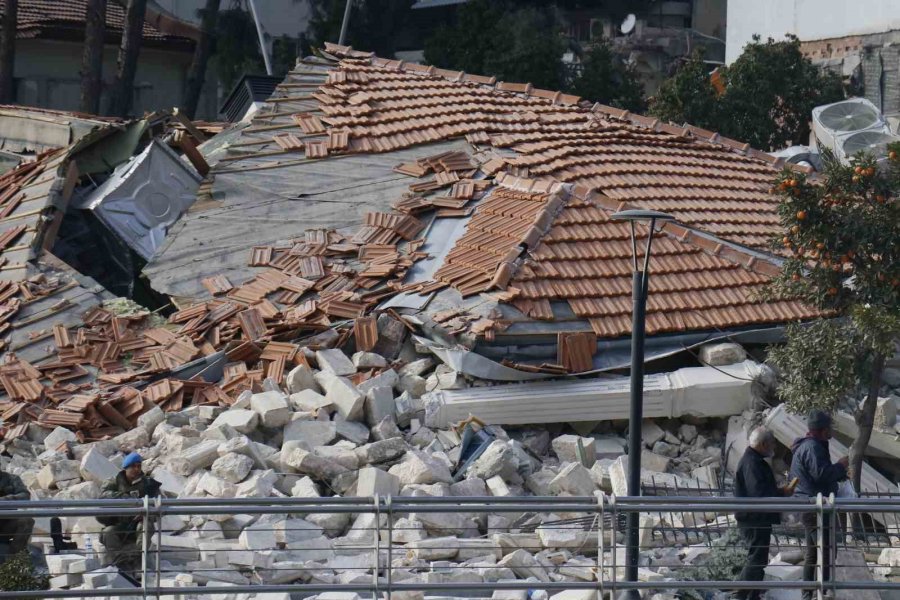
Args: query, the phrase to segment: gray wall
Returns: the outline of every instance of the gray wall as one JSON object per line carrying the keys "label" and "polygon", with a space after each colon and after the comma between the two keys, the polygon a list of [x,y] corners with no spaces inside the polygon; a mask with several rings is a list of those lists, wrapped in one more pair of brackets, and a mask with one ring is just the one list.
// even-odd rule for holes
{"label": "gray wall", "polygon": [[[21,104],[63,110],[79,110],[82,43],[35,39],[17,40],[15,74],[17,82],[17,102]],[[190,52],[178,52],[142,47],[135,79],[135,91],[133,103],[133,115],[139,115],[149,111],[171,108],[180,104],[183,96],[184,84],[192,56]],[[104,52],[103,76],[104,92],[101,101],[101,110],[105,112],[108,101],[108,89],[115,76],[118,45],[107,45]],[[203,119],[216,119],[217,101],[214,82],[210,85],[208,73],[206,90],[202,97],[196,116]]]}

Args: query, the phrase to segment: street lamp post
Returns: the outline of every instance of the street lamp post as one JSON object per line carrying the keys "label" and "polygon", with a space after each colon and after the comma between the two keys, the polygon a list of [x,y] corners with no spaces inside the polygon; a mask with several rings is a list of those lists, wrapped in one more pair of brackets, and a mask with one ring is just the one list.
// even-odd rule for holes
{"label": "street lamp post", "polygon": [[[675,218],[663,212],[647,210],[624,210],[611,215],[611,220],[630,221],[631,233],[633,268],[633,317],[631,354],[630,409],[628,447],[628,471],[627,490],[628,496],[635,497],[641,495],[641,466],[644,358],[645,318],[649,278],[649,262],[652,246],[653,233],[657,222],[671,221]],[[637,582],[639,554],[639,513],[631,512],[627,515],[626,566],[626,581]],[[635,229],[635,222],[649,222],[650,229],[647,240],[642,269],[639,269],[637,240]],[[627,590],[619,598],[632,599],[640,597],[638,590]]]}

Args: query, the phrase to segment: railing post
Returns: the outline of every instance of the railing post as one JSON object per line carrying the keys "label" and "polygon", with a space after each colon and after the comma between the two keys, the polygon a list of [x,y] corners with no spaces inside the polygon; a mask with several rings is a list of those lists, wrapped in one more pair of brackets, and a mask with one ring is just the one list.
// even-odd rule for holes
{"label": "railing post", "polygon": [[824,520],[823,497],[820,492],[816,497],[816,504],[817,510],[816,514],[817,526],[817,599],[823,600],[824,594],[824,570],[825,565],[824,542]]}
{"label": "railing post", "polygon": [[149,496],[143,496],[143,511],[142,547],[141,557],[142,581],[141,580],[143,597],[147,598],[147,574],[149,543],[149,523],[150,521]]}
{"label": "railing post", "polygon": [[598,584],[597,593],[597,600],[603,600],[604,596],[604,568],[605,564],[604,555],[604,544],[605,524],[604,515],[605,493],[601,492],[597,499],[598,539],[597,552],[598,550],[597,567],[597,580]]}
{"label": "railing post", "polygon": [[387,582],[387,600],[391,600],[392,594],[392,572],[393,550],[392,540],[393,526],[393,514],[392,497],[389,493],[386,498],[386,502],[388,525],[388,560],[386,576]]}
{"label": "railing post", "polygon": [[618,524],[617,499],[615,494],[610,496],[610,504],[612,511],[611,541],[610,545],[611,549],[611,559],[612,563],[611,574],[611,597],[615,597],[617,585],[617,534]]}
{"label": "railing post", "polygon": [[375,518],[375,525],[374,529],[375,533],[374,554],[374,568],[373,573],[374,595],[375,600],[378,598],[379,586],[380,551],[380,533],[381,529],[380,520],[380,501],[378,493],[374,494]]}
{"label": "railing post", "polygon": [[161,559],[162,515],[162,496],[157,496],[155,500],[157,516],[157,528],[156,532],[157,538],[157,547],[155,555],[155,564],[156,578],[155,587],[157,588],[156,597],[159,600],[160,596],[159,588],[161,587]]}
{"label": "railing post", "polygon": [[828,578],[825,582],[829,587],[833,587],[833,583],[835,579],[835,569],[837,549],[837,536],[838,532],[837,523],[837,511],[834,493],[830,493],[828,503],[830,508],[829,517],[830,527],[829,538]]}

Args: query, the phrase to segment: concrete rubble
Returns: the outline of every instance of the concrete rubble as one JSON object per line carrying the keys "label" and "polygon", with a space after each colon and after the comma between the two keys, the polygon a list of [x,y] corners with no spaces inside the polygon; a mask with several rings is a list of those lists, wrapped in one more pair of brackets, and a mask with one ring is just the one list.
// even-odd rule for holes
{"label": "concrete rubble", "polygon": [[[309,354],[309,364],[290,368],[281,383],[266,379],[261,390],[241,394],[231,407],[190,407],[179,412],[150,411],[138,426],[141,434],[79,445],[63,428],[42,432],[35,427],[31,436],[10,447],[3,468],[21,476],[36,498],[97,497],[102,482],[115,475],[125,453],[133,449],[145,456],[145,469],[162,482],[165,494],[177,497],[292,497],[305,500],[332,496],[572,496],[625,495],[627,421],[605,420],[588,427],[567,425],[489,426],[494,439],[461,471],[461,436],[457,430],[427,421],[427,400],[408,378],[428,378],[437,371],[432,359],[411,357],[405,364],[382,361],[368,353],[345,354],[334,348]],[[166,517],[160,539],[152,542],[162,553],[163,580],[216,587],[253,582],[277,583],[310,582],[345,583],[372,578],[375,525],[381,525],[383,554],[389,537],[394,549],[390,558],[394,581],[428,582],[523,580],[533,582],[596,581],[597,531],[576,520],[590,515],[420,513],[394,514],[388,530],[387,514],[225,515]],[[646,420],[643,427],[642,480],[644,487],[713,488],[733,470],[755,416],[749,411],[727,419],[692,416]],[[648,552],[641,579],[651,581],[672,576],[670,566],[703,562],[708,552],[701,537],[670,531],[714,529],[728,523],[724,515],[683,513],[642,515],[642,546]],[[47,557],[54,587],[92,590],[124,583],[122,578],[103,566],[98,522],[63,518],[63,527],[80,545],[73,553]],[[775,560],[766,573],[776,578],[796,577],[797,567]],[[676,555],[669,556],[660,536],[661,528],[676,536]],[[879,559],[882,569],[898,566],[897,552],[885,551]],[[781,441],[785,439],[784,427],[771,423]],[[85,550],[89,533],[94,553]]]}

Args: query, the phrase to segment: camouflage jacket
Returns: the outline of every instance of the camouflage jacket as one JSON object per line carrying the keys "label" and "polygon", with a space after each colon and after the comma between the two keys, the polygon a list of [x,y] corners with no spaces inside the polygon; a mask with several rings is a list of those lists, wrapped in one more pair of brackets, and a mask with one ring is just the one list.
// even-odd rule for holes
{"label": "camouflage jacket", "polygon": [[107,499],[124,498],[140,498],[145,496],[154,497],[159,495],[161,484],[157,481],[149,476],[145,475],[138,481],[133,483],[129,482],[124,471],[120,471],[115,478],[108,480],[103,487],[101,494],[101,498]]}
{"label": "camouflage jacket", "polygon": [[31,496],[29,491],[22,480],[19,476],[4,472],[0,472],[0,499],[5,500],[29,500]]}

